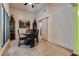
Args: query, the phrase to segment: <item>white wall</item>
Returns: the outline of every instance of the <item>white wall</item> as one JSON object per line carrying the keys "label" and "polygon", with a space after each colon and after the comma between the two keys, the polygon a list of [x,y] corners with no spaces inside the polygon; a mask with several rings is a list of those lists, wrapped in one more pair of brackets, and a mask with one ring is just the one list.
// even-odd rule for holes
{"label": "white wall", "polygon": [[[31,24],[31,28],[32,28],[32,24],[35,17],[32,13],[19,9],[15,8],[12,8],[11,6],[10,10],[10,14],[13,14],[14,15],[15,23],[15,29],[16,39],[18,39],[18,34],[19,24],[19,20],[30,20]],[[25,27],[25,29],[26,29],[26,28]],[[23,33],[23,30],[22,31]]]}
{"label": "white wall", "polygon": [[[72,49],[73,49],[73,16],[72,16],[74,11],[73,7],[69,4],[49,4],[48,6],[43,9],[38,13],[37,18],[39,20],[45,17],[49,16],[48,23],[48,41],[52,42],[67,48]],[[44,9],[46,9],[46,12],[43,12]]]}

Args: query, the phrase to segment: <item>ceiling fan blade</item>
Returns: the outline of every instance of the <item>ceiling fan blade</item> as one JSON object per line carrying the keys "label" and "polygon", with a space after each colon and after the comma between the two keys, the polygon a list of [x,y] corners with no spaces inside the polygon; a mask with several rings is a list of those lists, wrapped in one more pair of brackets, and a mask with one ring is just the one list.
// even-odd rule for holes
{"label": "ceiling fan blade", "polygon": [[23,4],[25,5],[29,4],[27,3]]}
{"label": "ceiling fan blade", "polygon": [[34,8],[33,4],[32,7],[33,8]]}
{"label": "ceiling fan blade", "polygon": [[[29,3],[24,3],[24,5],[27,5]],[[32,5],[31,5],[33,9],[34,7],[33,3]]]}

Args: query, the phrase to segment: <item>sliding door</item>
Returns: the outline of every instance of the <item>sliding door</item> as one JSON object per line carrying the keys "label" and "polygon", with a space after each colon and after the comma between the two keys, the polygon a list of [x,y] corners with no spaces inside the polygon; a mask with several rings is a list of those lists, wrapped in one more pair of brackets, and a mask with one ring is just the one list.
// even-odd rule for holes
{"label": "sliding door", "polygon": [[2,19],[1,14],[1,3],[0,6],[0,47],[1,49],[2,41],[2,22],[1,17]]}
{"label": "sliding door", "polygon": [[10,21],[9,18],[8,14],[5,9],[3,5],[2,3],[2,20],[1,18],[2,22],[2,48],[6,42],[9,38],[9,34],[10,33],[9,30],[10,32],[9,28],[10,30],[9,25],[10,25],[9,22]]}
{"label": "sliding door", "polygon": [[5,16],[5,40],[6,42],[9,38],[10,31],[9,28],[10,30],[9,24],[10,26],[9,22],[10,23],[9,17],[6,11]]}
{"label": "sliding door", "polygon": [[5,10],[3,4],[2,6],[2,46],[4,46],[5,42]]}

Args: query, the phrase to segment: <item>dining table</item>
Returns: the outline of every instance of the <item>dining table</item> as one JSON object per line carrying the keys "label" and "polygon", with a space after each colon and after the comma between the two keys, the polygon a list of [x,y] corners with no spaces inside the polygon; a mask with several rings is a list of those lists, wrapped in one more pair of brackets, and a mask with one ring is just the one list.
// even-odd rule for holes
{"label": "dining table", "polygon": [[23,35],[27,37],[31,35],[32,34],[31,30],[27,30],[26,33],[20,33]]}
{"label": "dining table", "polygon": [[[26,37],[26,39],[24,39],[25,46],[27,43],[27,41],[29,41],[33,40],[30,38],[34,38],[32,36],[32,34],[33,36],[32,31],[26,31],[26,33],[20,33]],[[30,40],[28,40],[28,39],[29,39]]]}

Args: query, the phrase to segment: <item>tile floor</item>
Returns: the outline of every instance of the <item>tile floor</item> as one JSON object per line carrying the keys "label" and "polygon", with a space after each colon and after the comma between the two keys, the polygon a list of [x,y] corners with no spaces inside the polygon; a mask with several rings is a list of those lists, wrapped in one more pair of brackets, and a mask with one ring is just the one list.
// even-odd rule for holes
{"label": "tile floor", "polygon": [[21,45],[22,46],[18,47],[18,41],[15,40],[11,42],[11,46],[6,52],[4,55],[7,56],[67,56],[71,55],[71,52],[66,50],[67,49],[62,48],[58,46],[56,46],[53,44],[49,42],[44,40],[40,40],[38,45],[35,46],[37,47],[31,48],[29,46]]}

